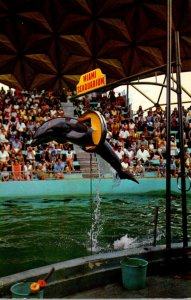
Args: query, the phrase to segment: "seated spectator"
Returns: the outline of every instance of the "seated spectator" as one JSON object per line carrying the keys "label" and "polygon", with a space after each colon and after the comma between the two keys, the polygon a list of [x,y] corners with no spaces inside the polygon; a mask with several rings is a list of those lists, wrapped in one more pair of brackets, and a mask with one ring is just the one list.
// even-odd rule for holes
{"label": "seated spectator", "polygon": [[21,181],[23,180],[22,173],[22,169],[21,165],[18,160],[19,159],[15,159],[13,163],[12,164],[12,172],[13,180],[16,181]]}
{"label": "seated spectator", "polygon": [[5,131],[5,135],[7,138],[8,131],[9,133],[9,128],[10,122],[7,121],[9,120],[4,120],[3,127]]}
{"label": "seated spectator", "polygon": [[138,142],[138,147],[141,147],[142,145],[146,148],[144,149],[148,148],[148,139],[147,141],[145,135],[142,135],[140,140]]}
{"label": "seated spectator", "polygon": [[0,169],[1,171],[4,166],[8,166],[9,158],[9,154],[5,149],[4,145],[2,145],[0,152]]}
{"label": "seated spectator", "polygon": [[3,142],[7,141],[7,134],[4,128],[2,127],[0,130],[0,142],[5,143]]}
{"label": "seated spectator", "polygon": [[5,149],[8,153],[12,150],[11,149],[9,141],[6,141],[4,144]]}
{"label": "seated spectator", "polygon": [[135,121],[134,123],[133,119],[130,119],[128,126],[128,130],[131,135],[132,130],[134,133],[135,125]]}
{"label": "seated spectator", "polygon": [[140,133],[138,132],[136,127],[135,126],[134,131],[131,131],[130,138],[131,136],[131,141],[135,141],[140,140]]}
{"label": "seated spectator", "polygon": [[124,170],[128,170],[129,168],[129,158],[126,156],[125,155],[121,163],[122,167]]}
{"label": "seated spectator", "polygon": [[154,122],[154,126],[155,130],[156,128],[160,128],[161,126],[161,124],[158,117],[156,117]]}
{"label": "seated spectator", "polygon": [[134,152],[135,154],[137,151],[137,142],[136,141],[132,141],[130,146],[131,148]]}
{"label": "seated spectator", "polygon": [[145,127],[146,123],[146,119],[143,115],[142,113],[139,117],[138,126],[138,130],[143,131]]}
{"label": "seated spectator", "polygon": [[146,125],[149,131],[153,131],[154,126],[153,117],[153,113],[151,109],[150,111],[149,109],[148,114],[146,118]]}
{"label": "seated spectator", "polygon": [[175,137],[176,136],[171,136],[170,142],[170,146],[171,148],[170,153],[172,156],[176,156],[178,154],[177,143]]}
{"label": "seated spectator", "polygon": [[166,151],[166,142],[165,137],[162,137],[158,139],[157,144],[158,150],[157,148],[158,153],[162,159],[163,157],[163,155]]}
{"label": "seated spectator", "polygon": [[171,157],[170,162],[170,166],[171,174],[173,177],[177,177],[178,176],[177,172],[177,168],[174,157]]}
{"label": "seated spectator", "polygon": [[130,145],[128,148],[129,149],[124,148],[124,154],[130,159],[128,160],[133,160],[135,155],[135,154],[132,148],[131,147]]}
{"label": "seated spectator", "polygon": [[12,143],[12,149],[11,150],[15,153],[16,153],[20,150],[22,150],[22,143],[17,136],[14,141]]}
{"label": "seated spectator", "polygon": [[26,133],[26,126],[24,122],[24,119],[22,118],[19,119],[21,120],[18,120],[16,127],[16,128],[19,133],[24,134],[25,131]]}
{"label": "seated spectator", "polygon": [[150,154],[151,152],[154,153],[155,151],[155,149],[152,138],[151,137],[148,141],[148,150]]}
{"label": "seated spectator", "polygon": [[31,165],[32,163],[34,170],[36,167],[36,151],[30,146],[29,146],[26,151],[26,158],[30,163]]}
{"label": "seated spectator", "polygon": [[161,139],[161,134],[160,127],[158,127],[154,130],[153,135],[153,140],[157,143],[159,139],[160,137]]}
{"label": "seated spectator", "polygon": [[146,140],[150,140],[149,139],[151,136],[151,134],[147,127],[145,125],[143,132],[142,131],[142,136],[145,136]]}
{"label": "seated spectator", "polygon": [[15,158],[16,156],[16,160],[17,158],[22,167],[24,166],[24,157],[22,153],[22,150],[19,150],[17,154],[16,152]]}
{"label": "seated spectator", "polygon": [[4,183],[5,182],[10,180],[10,174],[9,174],[7,166],[5,166],[4,165],[3,170],[1,173],[1,179]]}
{"label": "seated spectator", "polygon": [[54,165],[57,159],[56,156],[55,150],[51,152],[49,163],[50,163],[49,169],[52,170],[54,169]]}
{"label": "seated spectator", "polygon": [[166,177],[166,164],[164,163],[164,159],[162,158],[160,158],[159,162],[159,166],[157,168],[157,176],[160,177]]}
{"label": "seated spectator", "polygon": [[124,154],[124,152],[121,145],[119,145],[118,144],[117,149],[115,152],[118,157],[120,160],[121,161],[122,161]]}
{"label": "seated spectator", "polygon": [[30,165],[30,161],[26,161],[26,163],[23,167],[23,174],[24,180],[30,181],[33,180],[33,167],[31,163]]}
{"label": "seated spectator", "polygon": [[71,150],[71,148],[68,148],[68,152],[66,154],[66,162],[70,170],[71,171],[75,171],[73,164],[74,158],[74,154]]}
{"label": "seated spectator", "polygon": [[133,175],[135,175],[135,168],[134,163],[135,162],[131,161],[130,160],[129,165],[128,171]]}
{"label": "seated spectator", "polygon": [[54,172],[56,179],[64,179],[64,173],[63,175],[64,169],[64,163],[60,160],[62,159],[58,159],[54,165]]}
{"label": "seated spectator", "polygon": [[66,165],[65,170],[67,174],[71,174],[71,172],[68,166],[67,167]]}
{"label": "seated spectator", "polygon": [[140,159],[137,163],[136,167],[135,168],[135,174],[139,176],[144,176],[145,172],[145,169],[142,164],[141,160]]}
{"label": "seated spectator", "polygon": [[41,166],[42,164],[42,169],[46,174],[49,170],[50,164],[45,158],[41,158],[40,161]]}
{"label": "seated spectator", "polygon": [[150,155],[148,151],[149,150],[146,150],[144,145],[141,145],[140,149],[138,150],[136,155],[137,161],[141,160],[142,162],[150,164]]}
{"label": "seated spectator", "polygon": [[167,136],[166,131],[167,125],[166,120],[162,120],[164,121],[160,124],[162,124],[161,129],[161,136],[165,137],[166,139],[166,134]]}
{"label": "seated spectator", "polygon": [[130,136],[129,131],[123,126],[125,125],[122,125],[120,130],[119,133],[118,139],[121,141],[122,141],[126,142],[129,136]]}
{"label": "seated spectator", "polygon": [[112,134],[113,138],[116,138],[114,139],[118,138],[120,127],[119,121],[118,123],[115,117],[114,119],[114,121],[115,122],[111,123]]}
{"label": "seated spectator", "polygon": [[115,118],[118,114],[118,111],[114,105],[111,109],[111,113]]}
{"label": "seated spectator", "polygon": [[36,170],[36,174],[38,179],[41,180],[46,180],[46,172],[43,171],[43,165],[40,163],[39,163]]}
{"label": "seated spectator", "polygon": [[137,115],[139,116],[144,113],[144,112],[141,105],[139,105],[139,107],[137,111]]}

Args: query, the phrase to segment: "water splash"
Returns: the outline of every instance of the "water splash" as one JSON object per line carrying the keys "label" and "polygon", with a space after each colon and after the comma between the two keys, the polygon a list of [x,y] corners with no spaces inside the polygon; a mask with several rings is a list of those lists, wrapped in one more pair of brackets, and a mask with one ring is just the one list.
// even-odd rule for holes
{"label": "water splash", "polygon": [[120,186],[121,180],[116,172],[115,173],[114,171],[113,176],[112,188],[117,187],[119,187]]}
{"label": "water splash", "polygon": [[113,246],[115,250],[121,250],[130,248],[134,248],[138,247],[139,243],[137,242],[137,238],[134,238],[128,237],[127,233],[126,235],[115,241],[114,240]]}
{"label": "water splash", "polygon": [[92,221],[90,232],[88,233],[90,240],[91,245],[91,249],[89,249],[93,252],[97,252],[101,250],[101,248],[99,245],[99,237],[103,229],[103,227],[105,220],[102,215],[101,212],[101,201],[102,199],[100,195],[101,179],[100,179],[97,187],[96,194],[94,201],[95,208],[93,212],[93,216]]}
{"label": "water splash", "polygon": [[[121,238],[114,241],[113,246],[114,250],[123,250],[133,248],[143,247],[152,245],[153,243],[153,237],[148,237],[145,239],[139,240],[136,238],[128,237],[127,233],[126,235],[122,236]],[[160,233],[162,234],[158,234],[157,239],[157,241],[159,241],[164,237],[164,233]]]}

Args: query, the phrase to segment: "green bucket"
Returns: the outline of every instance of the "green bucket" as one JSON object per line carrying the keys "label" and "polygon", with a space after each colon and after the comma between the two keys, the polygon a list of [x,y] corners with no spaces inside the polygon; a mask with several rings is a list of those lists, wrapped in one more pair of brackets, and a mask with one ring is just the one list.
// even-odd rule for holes
{"label": "green bucket", "polygon": [[12,294],[12,298],[25,298],[23,299],[30,298],[43,298],[44,292],[44,290],[40,290],[39,292],[35,293],[31,293],[30,288],[30,286],[32,282],[19,282],[21,283],[14,284],[10,289]]}
{"label": "green bucket", "polygon": [[123,287],[126,289],[133,290],[137,290],[142,289],[145,287],[146,283],[146,277],[148,261],[138,258],[125,258],[120,262],[122,269],[122,279]]}

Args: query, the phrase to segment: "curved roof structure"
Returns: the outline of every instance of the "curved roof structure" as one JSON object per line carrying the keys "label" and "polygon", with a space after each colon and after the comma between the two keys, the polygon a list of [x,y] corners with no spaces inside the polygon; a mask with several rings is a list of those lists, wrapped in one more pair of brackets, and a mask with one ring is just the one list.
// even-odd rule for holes
{"label": "curved roof structure", "polygon": [[[167,0],[64,0],[0,0],[0,81],[12,87],[18,87],[27,89],[40,88],[50,88],[59,90],[66,86],[74,90],[80,75],[96,68],[100,68],[107,78],[107,83],[147,70],[166,64],[167,16]],[[173,34],[177,29],[180,33],[180,46],[182,65],[182,71],[191,70],[191,0],[173,0],[173,22],[172,26]],[[172,38],[174,44],[174,34]]]}

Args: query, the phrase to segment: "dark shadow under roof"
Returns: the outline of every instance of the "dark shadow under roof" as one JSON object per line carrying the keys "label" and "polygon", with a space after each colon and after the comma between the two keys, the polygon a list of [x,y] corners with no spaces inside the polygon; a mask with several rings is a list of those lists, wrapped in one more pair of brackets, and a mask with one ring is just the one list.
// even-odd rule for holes
{"label": "dark shadow under roof", "polygon": [[[81,74],[96,68],[100,68],[107,78],[108,83],[166,64],[167,16],[167,1],[161,0],[70,0],[0,0],[0,81],[12,87],[18,87],[27,89],[42,88],[60,90],[64,87],[74,90]],[[191,0],[173,0],[173,19],[172,32],[173,50],[172,59],[175,59],[174,34],[175,30],[180,32],[180,46],[182,65],[182,71],[191,71]]]}

